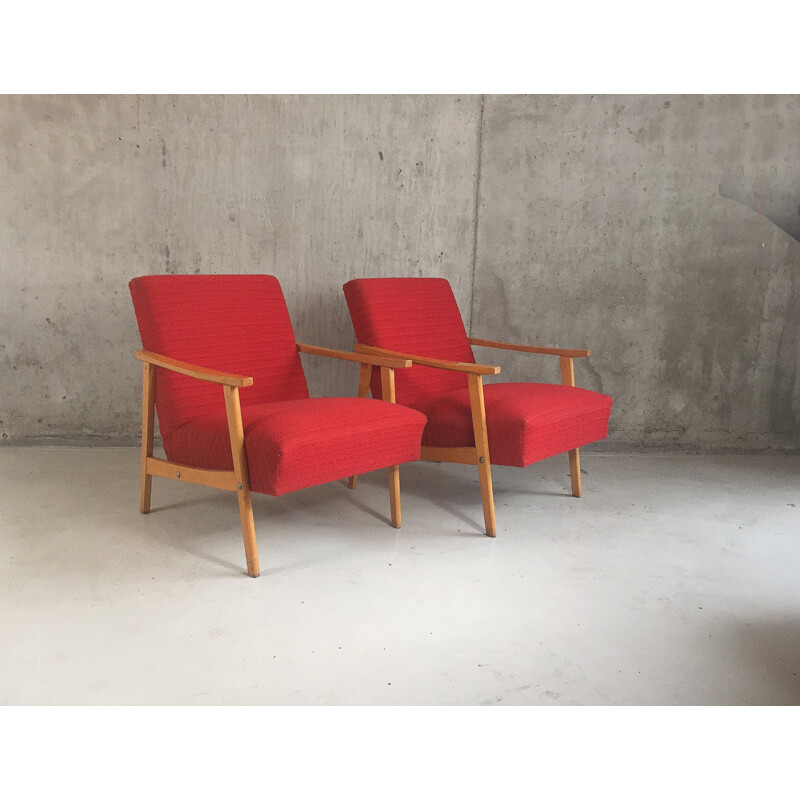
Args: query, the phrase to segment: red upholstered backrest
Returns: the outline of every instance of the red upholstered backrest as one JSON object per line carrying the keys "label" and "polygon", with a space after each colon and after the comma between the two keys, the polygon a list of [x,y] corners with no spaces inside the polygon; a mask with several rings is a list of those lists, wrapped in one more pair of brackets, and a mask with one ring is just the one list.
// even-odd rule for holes
{"label": "red upholstered backrest", "polygon": [[[343,288],[358,342],[406,353],[464,362],[475,363],[461,316],[449,282],[441,278],[368,278],[349,281]],[[415,366],[407,369],[399,369],[395,372],[397,403],[411,405],[424,398],[466,386],[466,376],[459,373]],[[373,396],[380,397],[380,371],[374,370],[372,386]]]}
{"label": "red upholstered backrest", "polygon": [[[159,275],[134,278],[129,285],[144,349],[196,365],[253,377],[254,385],[240,389],[241,406],[279,400],[309,398],[308,390],[283,294],[277,278],[266,275]],[[207,413],[225,411],[222,387],[159,368],[156,381],[156,403],[162,435],[167,435],[191,418]]]}

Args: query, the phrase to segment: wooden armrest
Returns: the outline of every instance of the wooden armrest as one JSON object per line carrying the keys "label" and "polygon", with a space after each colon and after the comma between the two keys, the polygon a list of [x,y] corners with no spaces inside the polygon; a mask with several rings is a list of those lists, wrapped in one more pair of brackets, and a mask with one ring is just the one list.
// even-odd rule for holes
{"label": "wooden armrest", "polygon": [[485,365],[471,363],[450,361],[396,352],[362,344],[356,344],[355,349],[358,353],[372,354],[407,359],[417,365],[477,375],[497,375],[501,370],[499,366]]}
{"label": "wooden armrest", "polygon": [[494,348],[539,354],[546,354],[572,358],[587,357],[591,355],[591,350],[581,350],[531,346],[493,341],[471,337],[467,338],[471,345]]}
{"label": "wooden armrest", "polygon": [[244,387],[253,385],[253,377],[232,374],[183,362],[145,350],[139,350],[135,352],[135,357],[140,360],[196,379],[232,387]]}
{"label": "wooden armrest", "polygon": [[301,343],[296,344],[298,352],[355,362],[363,364],[368,364],[381,367],[400,368],[412,366],[412,362],[408,359],[404,357],[391,357],[379,356],[348,352]]}

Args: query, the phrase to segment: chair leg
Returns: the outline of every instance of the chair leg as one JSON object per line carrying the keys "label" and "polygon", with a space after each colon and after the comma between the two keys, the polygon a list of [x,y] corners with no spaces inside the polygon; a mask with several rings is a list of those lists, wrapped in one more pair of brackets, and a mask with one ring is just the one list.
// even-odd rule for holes
{"label": "chair leg", "polygon": [[491,471],[482,381],[481,375],[468,375],[475,444],[477,453],[486,535],[492,538],[496,537],[496,524]]}
{"label": "chair leg", "polygon": [[149,513],[151,506],[152,475],[147,474],[147,459],[153,455],[154,427],[154,408],[156,377],[156,369],[151,363],[143,362],[142,431],[141,466],[140,513],[145,514]]}
{"label": "chair leg", "polygon": [[224,386],[225,400],[234,469],[238,485],[237,491],[248,574],[252,577],[258,577],[260,573],[249,482],[249,476],[244,441],[244,435],[238,391],[236,387]]}
{"label": "chair leg", "polygon": [[571,484],[573,496],[580,498],[582,494],[579,448],[574,449],[569,451],[569,457]]}
{"label": "chair leg", "polygon": [[[577,497],[581,497],[582,493],[581,482],[579,449],[577,448],[569,451],[570,476],[573,496]],[[570,357],[560,356],[559,360],[562,380],[562,385],[575,387],[574,360]]]}
{"label": "chair leg", "polygon": [[478,465],[485,525],[486,531],[486,535],[493,538],[496,537],[496,522],[493,495],[493,490],[490,464],[488,462]]}
{"label": "chair leg", "polygon": [[251,496],[249,487],[242,484],[243,488],[237,492],[243,536],[248,575],[252,577],[258,577],[260,572]]}
{"label": "chair leg", "polygon": [[388,469],[389,488],[392,526],[399,529],[401,526],[401,504],[399,474],[399,465],[392,465]]}
{"label": "chair leg", "polygon": [[[367,398],[369,391],[372,372],[372,366],[368,364],[362,364],[360,369],[359,382],[357,394],[357,398]],[[356,488],[358,481],[358,475],[353,475],[348,480],[348,488],[352,490]]]}

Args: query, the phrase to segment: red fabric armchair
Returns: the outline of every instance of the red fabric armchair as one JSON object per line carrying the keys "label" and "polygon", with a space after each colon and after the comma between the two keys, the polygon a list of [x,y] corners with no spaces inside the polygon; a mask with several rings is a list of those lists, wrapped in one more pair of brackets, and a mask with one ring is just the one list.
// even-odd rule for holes
{"label": "red fabric armchair", "polygon": [[[392,525],[400,527],[401,517],[398,464],[418,460],[425,415],[404,406],[362,398],[310,398],[299,353],[336,358],[360,363],[365,372],[379,374],[383,398],[390,401],[394,391],[394,369],[411,366],[407,359],[344,352],[296,343],[284,297],[277,279],[268,275],[164,276],[135,277],[129,284],[144,349],[135,354],[143,363],[141,513],[150,511],[152,476],[160,476],[237,492],[249,575],[258,576],[259,566],[250,491],[274,496],[350,476],[354,473],[388,468]],[[157,408],[166,459],[153,457],[154,413]]]}
{"label": "red fabric armchair", "polygon": [[[568,452],[573,496],[581,497],[580,447],[607,437],[612,397],[574,386],[573,358],[590,356],[589,350],[571,350],[517,345],[468,337],[449,282],[438,278],[379,278],[351,280],[343,288],[358,343],[355,348],[358,353],[410,359],[414,366],[397,374],[396,402],[427,415],[421,454],[422,460],[475,464],[479,470],[486,534],[496,536],[496,526],[490,463],[523,467],[553,455]],[[482,383],[483,376],[499,374],[501,367],[476,364],[472,345],[559,356],[562,385],[535,383]],[[365,398],[371,387],[373,398],[382,397],[380,383],[363,371],[358,394]],[[355,476],[349,485],[356,486]]]}

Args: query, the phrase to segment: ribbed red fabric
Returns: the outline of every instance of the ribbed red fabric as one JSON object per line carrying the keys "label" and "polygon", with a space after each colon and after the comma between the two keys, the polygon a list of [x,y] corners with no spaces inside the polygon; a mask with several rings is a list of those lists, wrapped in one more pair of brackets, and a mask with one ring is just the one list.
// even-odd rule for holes
{"label": "ribbed red fabric", "polygon": [[[612,397],[587,390],[553,384],[524,383],[486,383],[484,390],[491,463],[523,467],[537,461],[607,437]],[[451,287],[444,278],[374,278],[350,280],[343,288],[358,342],[406,353],[471,363],[475,361]],[[428,419],[422,443],[429,446],[474,446],[474,439],[466,375],[415,366],[396,373],[397,401],[424,413]],[[380,396],[380,388],[373,376],[372,396]]]}
{"label": "ribbed red fabric", "polygon": [[[341,398],[310,399],[283,294],[276,277],[264,275],[168,276],[138,277],[129,283],[144,348],[188,363],[254,377],[254,385],[240,389],[246,451],[252,491],[275,495],[418,459],[425,416],[411,409],[371,399]],[[169,461],[196,467],[231,470],[233,466],[222,387],[160,369],[156,379],[156,405],[164,447]]]}
{"label": "ribbed red fabric", "polygon": [[[475,361],[455,298],[448,281],[440,278],[369,278],[350,280],[343,288],[357,340],[361,343],[406,353],[471,363]],[[397,403],[411,405],[423,399],[467,386],[466,375],[414,365],[395,373]],[[380,378],[376,369],[372,383],[372,397],[381,397]]]}
{"label": "ribbed red fabric", "polygon": [[[554,384],[526,383],[492,383],[484,385],[484,391],[490,458],[492,464],[523,467],[549,457],[607,437],[612,397],[584,389]],[[474,439],[469,392],[464,388],[433,398],[428,398],[412,406],[428,416],[428,423],[421,442],[428,446],[456,447],[474,446]]]}
{"label": "ribbed red fabric", "polygon": [[[143,347],[159,354],[200,366],[254,377],[254,384],[240,391],[241,407],[278,400],[309,398],[309,393],[283,294],[277,278],[267,275],[157,275],[134,278],[129,284]],[[162,436],[167,436],[188,419],[219,411],[223,390],[218,386],[160,369],[156,380],[156,404]]]}
{"label": "ribbed red fabric", "polygon": [[[406,407],[371,399],[343,398],[316,398],[251,405],[242,410],[251,489],[256,492],[277,496],[303,488],[415,460],[420,457],[420,440],[426,420],[422,414]],[[191,420],[173,432],[169,438],[168,453],[170,460],[202,468],[231,470],[233,465],[225,410]]]}

